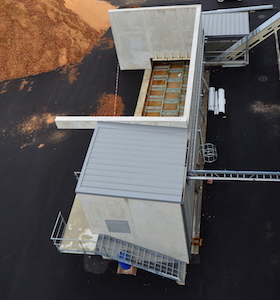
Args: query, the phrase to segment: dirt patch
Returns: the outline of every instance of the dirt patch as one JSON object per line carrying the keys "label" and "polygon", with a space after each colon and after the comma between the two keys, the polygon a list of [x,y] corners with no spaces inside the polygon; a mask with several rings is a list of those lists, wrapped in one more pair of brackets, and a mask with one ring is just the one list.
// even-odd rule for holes
{"label": "dirt patch", "polygon": [[264,103],[260,101],[256,101],[251,107],[254,113],[264,114],[265,116],[269,118],[276,117],[280,116],[280,105],[272,104],[264,104]]}
{"label": "dirt patch", "polygon": [[114,41],[110,38],[106,37],[102,37],[98,42],[96,45],[96,47],[98,47],[102,50],[106,50],[110,49],[114,47]]}
{"label": "dirt patch", "polygon": [[23,79],[20,85],[19,90],[20,92],[23,88],[24,90],[24,86],[29,83],[28,82],[26,79]]}
{"label": "dirt patch", "polygon": [[142,6],[140,5],[144,5],[142,4],[146,3],[147,0],[125,0],[123,4],[123,6],[127,7],[128,8],[137,8]]}
{"label": "dirt patch", "polygon": [[32,89],[32,86],[34,82],[35,81],[31,81],[30,85],[27,90],[29,93]]}
{"label": "dirt patch", "polygon": [[0,92],[0,94],[2,94],[6,92],[7,92],[7,87],[10,81],[6,81],[1,84],[2,85],[0,89],[1,89]]}
{"label": "dirt patch", "polygon": [[77,80],[77,76],[81,73],[78,72],[78,68],[76,67],[77,68],[73,68],[69,71],[68,78],[70,84],[71,84],[75,81]]}
{"label": "dirt patch", "polygon": [[68,76],[69,85],[70,84],[72,84],[75,80],[76,82],[78,75],[81,73],[79,72],[78,71],[78,66],[81,64],[79,63],[75,64],[73,64],[64,66],[62,67],[60,73],[69,75]]}
{"label": "dirt patch", "polygon": [[52,143],[50,144],[55,144],[59,142],[64,140],[67,136],[67,132],[62,130],[57,130],[55,126],[55,115],[48,113],[44,113],[41,115],[33,115],[28,117],[22,121],[16,126],[12,132],[12,136],[16,139],[14,140],[21,142],[20,148],[24,148],[27,146],[37,146],[38,149],[43,148],[47,144]]}
{"label": "dirt patch", "polygon": [[125,106],[122,100],[122,97],[118,96],[116,96],[113,94],[108,94],[104,93],[100,98],[98,101],[98,106],[96,114],[93,115],[96,116],[119,116],[123,115]]}
{"label": "dirt patch", "polygon": [[72,3],[78,9],[85,10],[87,15],[91,15],[91,11],[95,10],[100,16],[98,22],[101,22],[102,26],[89,25],[75,13],[66,7],[66,3],[62,0],[0,0],[1,9],[0,12],[0,81],[24,77],[54,70],[67,64],[72,64],[81,61],[85,54],[94,46],[110,25],[107,20],[102,23],[101,21],[106,15],[109,8],[116,8],[105,2],[91,1],[74,1],[66,0],[67,4]]}
{"label": "dirt patch", "polygon": [[27,92],[30,92],[32,90],[32,86],[34,82],[35,81],[29,81],[24,78],[20,84],[19,91],[22,91],[27,85]]}
{"label": "dirt patch", "polygon": [[20,134],[26,135],[30,135],[34,133],[36,131],[42,129],[47,126],[54,123],[55,119],[55,115],[53,115],[49,113],[45,113],[41,115],[34,115],[30,117],[29,117],[18,125],[17,128],[17,132]]}

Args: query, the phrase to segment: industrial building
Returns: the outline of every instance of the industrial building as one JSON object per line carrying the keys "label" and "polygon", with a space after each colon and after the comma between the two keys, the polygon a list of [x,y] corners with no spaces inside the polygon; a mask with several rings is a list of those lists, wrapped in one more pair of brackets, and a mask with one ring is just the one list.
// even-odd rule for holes
{"label": "industrial building", "polygon": [[[62,242],[59,246],[60,252],[89,253],[94,253],[117,260],[121,251],[127,253],[129,263],[144,269],[181,282],[185,280],[186,266],[191,258],[191,242],[193,234],[193,214],[195,202],[198,190],[195,195],[195,182],[186,183],[186,166],[188,134],[184,128],[178,128],[132,124],[110,123],[98,123],[92,138],[77,185],[75,202],[80,205],[84,213],[77,216],[75,210],[71,212]],[[86,218],[90,232],[79,231],[80,227],[75,224],[75,218]],[[72,241],[73,234],[92,236],[92,241],[82,239],[76,243]]]}
{"label": "industrial building", "polygon": [[[207,26],[208,32],[203,30],[203,24],[213,24],[221,15],[203,17],[200,5],[184,5],[180,6],[120,9],[109,11],[114,41],[121,70],[145,69],[134,117],[57,117],[56,121],[58,128],[88,128],[94,131],[76,187],[76,195],[68,221],[59,214],[51,237],[59,252],[89,255],[99,255],[106,259],[112,259],[174,280],[184,285],[188,264],[199,253],[200,239],[200,218],[202,187],[202,180],[210,176],[202,170],[204,163],[217,158],[215,148],[205,144],[206,130],[209,74],[204,67],[208,65],[246,65],[248,61],[248,19],[245,13],[232,16],[233,23],[241,19],[243,25],[236,31],[231,25],[226,32],[211,31],[211,25]],[[245,37],[247,45],[241,52],[234,45]],[[217,52],[213,58],[209,53]],[[229,53],[231,47],[235,48]]]}

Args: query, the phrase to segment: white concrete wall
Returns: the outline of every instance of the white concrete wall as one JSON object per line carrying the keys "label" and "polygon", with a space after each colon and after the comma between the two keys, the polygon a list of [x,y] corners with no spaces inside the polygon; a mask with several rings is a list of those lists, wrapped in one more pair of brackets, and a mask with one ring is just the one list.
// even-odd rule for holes
{"label": "white concrete wall", "polygon": [[[76,195],[80,200],[85,213],[91,228],[92,232],[96,233],[105,234],[134,244],[180,260],[189,263],[189,259],[184,232],[184,226],[180,204],[154,201],[147,201],[131,199],[108,197],[83,194]],[[131,233],[117,233],[109,232],[105,221],[106,219],[113,220],[121,220],[128,221]]]}
{"label": "white concrete wall", "polygon": [[142,8],[123,9],[113,10],[109,10],[109,14],[114,41],[121,70],[140,69],[147,69],[151,68],[150,59],[156,56],[159,57],[163,56],[167,58],[171,56],[176,57],[178,56],[182,58],[186,56],[186,51],[189,56],[192,50],[192,45],[197,12],[202,10],[200,5],[183,5],[181,6],[169,6]]}
{"label": "white concrete wall", "polygon": [[196,181],[192,180],[194,181],[191,181],[187,184],[186,185],[183,197],[183,203],[185,211],[185,215],[187,226],[187,234],[189,242],[189,245],[187,246],[191,247],[191,242],[193,225],[194,217],[194,212],[195,192],[195,187]]}
{"label": "white concrete wall", "polygon": [[[163,54],[168,58],[172,52],[176,56],[179,51],[181,57],[185,57],[186,51],[190,57],[190,63],[187,92],[183,117],[145,117],[137,116],[131,117],[83,116],[58,116],[55,120],[58,129],[94,129],[98,121],[114,122],[118,122],[164,126],[180,127],[187,128],[189,123],[192,102],[195,98],[196,88],[197,66],[198,46],[201,36],[201,5],[185,5],[181,6],[156,7],[113,10],[109,11],[114,40],[121,69],[149,69],[151,66],[151,60],[156,52],[159,57]],[[139,115],[140,110],[135,113]]]}
{"label": "white concrete wall", "polygon": [[195,101],[197,92],[201,93],[196,88],[197,82],[196,82],[199,69],[198,68],[197,60],[199,56],[199,52],[201,43],[202,33],[201,12],[201,8],[197,9],[195,17],[194,32],[192,44],[192,48],[190,61],[189,68],[189,73],[188,77],[186,97],[184,111],[184,117],[186,117],[189,123],[190,119],[191,107]]}
{"label": "white concrete wall", "polygon": [[134,124],[139,124],[152,125],[163,126],[178,127],[187,128],[187,121],[185,117],[150,117],[118,116],[114,117],[106,116],[58,116],[55,118],[55,122],[58,129],[95,129],[98,121],[109,122],[120,122]]}

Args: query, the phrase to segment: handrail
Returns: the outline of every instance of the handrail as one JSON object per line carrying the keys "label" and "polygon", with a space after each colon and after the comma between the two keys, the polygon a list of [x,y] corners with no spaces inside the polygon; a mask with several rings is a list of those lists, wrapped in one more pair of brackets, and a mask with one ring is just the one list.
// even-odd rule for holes
{"label": "handrail", "polygon": [[[94,240],[75,239],[71,238],[65,238],[63,237],[65,232],[66,224],[61,212],[59,212],[53,229],[51,235],[50,239],[51,239],[59,252],[80,252],[85,254],[86,253],[94,253],[94,250],[91,250],[85,249],[88,245],[85,244],[90,243],[94,243],[96,246],[96,241]],[[74,249],[70,249],[73,248],[73,243],[69,246],[65,244],[62,243],[64,242],[75,242],[77,247],[74,247]],[[81,247],[81,250],[78,248]]]}

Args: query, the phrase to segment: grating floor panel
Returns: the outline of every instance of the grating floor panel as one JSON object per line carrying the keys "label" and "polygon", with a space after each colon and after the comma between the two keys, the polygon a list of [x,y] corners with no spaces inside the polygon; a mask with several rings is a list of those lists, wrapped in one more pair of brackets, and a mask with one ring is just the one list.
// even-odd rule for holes
{"label": "grating floor panel", "polygon": [[[178,62],[159,62],[154,64],[149,86],[146,97],[145,102],[144,110],[142,116],[182,116],[184,112],[185,101],[186,91],[187,89],[188,73],[189,66],[187,61],[182,61]],[[170,99],[174,105],[165,105],[170,103]]]}

